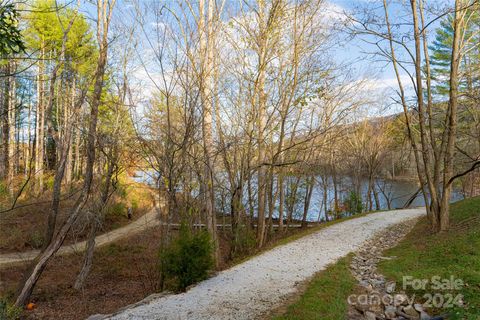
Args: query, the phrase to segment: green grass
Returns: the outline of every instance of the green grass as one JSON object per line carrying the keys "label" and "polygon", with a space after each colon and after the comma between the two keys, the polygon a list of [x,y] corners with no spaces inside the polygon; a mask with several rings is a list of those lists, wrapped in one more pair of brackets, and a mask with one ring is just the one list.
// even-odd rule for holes
{"label": "green grass", "polygon": [[467,308],[458,307],[450,308],[433,308],[432,312],[439,313],[450,313],[450,319],[480,319],[480,196],[458,202],[452,205],[450,211],[451,228],[448,232],[437,234],[431,234],[427,218],[422,219],[398,246],[387,251],[385,255],[398,257],[392,260],[383,261],[379,266],[382,273],[388,278],[395,280],[398,288],[403,286],[403,276],[409,276],[419,279],[426,279],[431,281],[432,276],[438,276],[444,279],[448,279],[452,276],[465,282],[465,286],[460,290],[436,290],[427,285],[425,289],[412,290],[411,286],[407,286],[407,293],[416,296],[421,303],[425,302],[423,295],[428,293],[451,294],[455,296],[463,293]]}
{"label": "green grass", "polygon": [[[426,290],[413,290],[411,287],[407,288],[407,293],[416,297],[418,302],[425,302],[423,295],[427,293],[452,294],[453,298],[458,294],[463,294],[466,307],[457,307],[446,309],[431,309],[430,313],[439,314],[449,313],[449,320],[459,319],[480,320],[480,196],[452,204],[450,211],[451,229],[447,232],[439,234],[433,234],[430,230],[429,224],[426,218],[422,218],[408,235],[397,246],[386,251],[384,256],[396,257],[391,260],[384,260],[379,265],[380,272],[389,279],[397,282],[397,290],[402,290],[403,276],[410,276],[416,279],[426,279],[431,281],[433,276],[437,276],[448,280],[452,275],[457,279],[462,279],[466,285],[460,290],[433,290],[427,285]],[[348,306],[347,301],[348,295],[352,293],[356,283],[348,267],[351,257],[347,256],[316,275],[308,285],[305,292],[299,296],[297,301],[287,307],[286,312],[282,315],[272,317],[276,320],[305,319],[345,319]],[[283,240],[278,244],[284,244],[329,225],[325,224]],[[333,223],[346,220],[342,219]]]}
{"label": "green grass", "polygon": [[330,265],[324,270],[318,273],[310,282],[306,290],[297,301],[287,307],[286,312],[282,315],[272,317],[276,320],[291,320],[296,319],[307,320],[311,319],[332,320],[344,319],[347,311],[347,298],[351,293],[355,286],[356,282],[349,269],[350,262],[352,255],[342,258],[335,263]]}

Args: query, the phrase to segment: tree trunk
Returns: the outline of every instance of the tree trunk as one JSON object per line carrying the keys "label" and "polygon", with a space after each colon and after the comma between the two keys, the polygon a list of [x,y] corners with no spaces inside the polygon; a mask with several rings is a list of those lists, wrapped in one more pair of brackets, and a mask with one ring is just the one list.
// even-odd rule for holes
{"label": "tree trunk", "polygon": [[[430,206],[428,196],[425,189],[427,183],[425,180],[422,170],[421,161],[418,152],[417,146],[410,122],[410,117],[404,89],[403,86],[398,66],[396,55],[392,38],[392,34],[388,12],[387,1],[383,0],[383,3],[385,18],[389,40],[389,44],[391,57],[397,81],[399,86],[401,102],[405,119],[405,124],[412,149],[415,159],[416,169],[427,211],[427,215],[429,218],[433,227],[435,228],[437,224],[437,216],[433,214]],[[414,17],[416,14],[416,10],[414,10]],[[417,96],[419,91],[417,87]]]}
{"label": "tree trunk", "polygon": [[24,163],[24,168],[25,180],[30,174],[30,166],[32,161],[31,156],[33,154],[31,148],[32,150],[31,131],[31,120],[32,108],[31,101],[28,106],[27,121],[27,142]]}
{"label": "tree trunk", "polygon": [[44,75],[43,75],[45,68],[44,64],[43,59],[45,55],[44,53],[43,44],[42,45],[42,52],[38,66],[37,94],[37,105],[36,122],[35,165],[35,190],[38,195],[43,189],[43,176],[44,154],[44,80]]}
{"label": "tree trunk", "polygon": [[286,226],[288,230],[288,228],[290,224],[293,219],[293,215],[297,199],[297,195],[298,187],[300,181],[300,177],[297,177],[294,183],[289,186],[290,191],[288,199],[287,212],[287,222]]}
{"label": "tree trunk", "polygon": [[86,245],[86,249],[83,262],[82,267],[78,275],[74,284],[74,288],[79,291],[84,285],[93,264],[93,260],[95,245],[95,239],[98,231],[103,223],[104,217],[104,210],[108,200],[110,192],[111,181],[115,168],[115,163],[111,162],[114,160],[108,160],[107,172],[98,206],[93,206],[94,210],[93,208],[91,223],[91,227]]}
{"label": "tree trunk", "polygon": [[374,184],[372,184],[372,190],[375,202],[375,207],[377,211],[380,210],[381,210],[380,202],[378,194],[378,191],[376,189]]}
{"label": "tree trunk", "polygon": [[1,121],[2,139],[1,166],[0,170],[1,175],[0,177],[7,180],[9,175],[9,111],[9,91],[10,87],[9,82],[10,78],[9,75],[8,64],[2,67],[2,72],[6,75],[0,79],[2,82],[2,98],[0,102],[1,106]]}
{"label": "tree trunk", "polygon": [[273,217],[277,195],[277,191],[274,190],[274,184],[273,167],[269,168],[268,181],[268,230],[270,234],[273,230]]}
{"label": "tree trunk", "polygon": [[81,138],[81,132],[79,128],[76,128],[75,131],[75,145],[74,143],[75,149],[75,158],[73,167],[73,171],[74,179],[75,181],[79,179],[82,173],[82,167],[80,154]]}
{"label": "tree trunk", "polygon": [[[11,75],[8,80],[9,84],[8,95],[8,160],[8,177],[7,179],[10,193],[13,197],[14,189],[14,185],[15,167],[18,161],[18,155],[16,152],[16,99],[16,81],[15,76]],[[14,74],[16,67],[14,62],[9,62],[9,74]]]}
{"label": "tree trunk", "polygon": [[284,231],[284,209],[285,197],[284,184],[283,171],[281,168],[278,175],[277,183],[277,187],[279,194],[279,210],[278,208],[279,214],[278,212],[279,216],[278,218],[279,222],[279,231],[282,232]]}
{"label": "tree trunk", "polygon": [[[108,27],[111,16],[111,11],[115,3],[115,0],[107,4],[102,2],[105,0],[98,0],[98,17],[97,26],[99,30],[98,37],[100,49],[95,76],[95,81],[92,99],[90,105],[90,121],[88,129],[87,150],[87,157],[86,172],[83,186],[81,192],[68,217],[58,232],[49,244],[39,255],[33,262],[32,265],[26,273],[25,279],[19,288],[15,304],[17,306],[23,306],[29,299],[34,288],[42,273],[49,261],[62,245],[67,235],[75,221],[76,221],[81,210],[87,201],[90,195],[93,176],[93,171],[95,160],[96,134],[98,115],[98,109],[100,104],[103,85],[103,80],[107,58],[107,39]],[[64,174],[57,170],[55,179],[59,175]],[[102,27],[99,26],[102,22]]]}
{"label": "tree trunk", "polygon": [[[266,162],[265,137],[264,137],[266,122],[266,96],[265,92],[266,62],[267,39],[265,34],[262,34],[260,41],[260,50],[258,58],[259,70],[258,69],[257,97],[256,101],[258,101],[257,138],[258,160],[259,166],[257,174],[258,201],[257,220],[257,245],[259,248],[263,246],[265,238],[265,218],[266,196],[266,168],[264,164]],[[264,8],[260,8],[259,12],[263,13]],[[267,33],[267,30],[263,30],[263,33]]]}
{"label": "tree trunk", "polygon": [[312,195],[313,191],[315,178],[313,176],[311,177],[306,179],[306,192],[304,202],[304,207],[302,221],[302,226],[303,228],[307,226],[307,222],[308,212],[310,205]]}
{"label": "tree trunk", "polygon": [[218,264],[219,260],[219,251],[216,226],[215,199],[214,188],[214,165],[213,158],[214,154],[213,149],[214,145],[213,136],[212,116],[214,96],[213,87],[213,78],[214,66],[213,62],[214,46],[213,19],[214,1],[210,0],[208,2],[207,15],[205,24],[205,0],[200,0],[199,5],[199,21],[198,26],[200,34],[200,42],[201,70],[200,74],[202,109],[202,129],[204,156],[205,160],[204,165],[204,175],[203,180],[205,195],[205,200],[206,221],[207,229],[212,239],[214,247],[214,255],[215,263]]}
{"label": "tree trunk", "polygon": [[323,176],[322,178],[323,190],[323,202],[325,218],[325,221],[329,221],[328,212],[328,181],[326,176]]}
{"label": "tree trunk", "polygon": [[[428,205],[431,216],[433,217],[438,214],[439,210],[440,195],[430,172],[431,168],[435,168],[440,160],[441,159],[435,159],[432,163],[430,153],[431,153],[427,139],[427,134],[425,126],[424,96],[423,87],[423,76],[422,53],[421,55],[422,46],[420,40],[420,34],[418,14],[417,4],[417,0],[411,0],[412,15],[414,32],[415,52],[415,68],[417,105],[418,109],[419,127],[421,154],[423,162],[423,174],[429,192],[430,198],[430,205]],[[439,223],[438,218],[434,218],[431,223],[435,224]],[[428,204],[429,202],[426,198],[425,204]]]}
{"label": "tree trunk", "polygon": [[[75,79],[73,79],[70,98],[71,98],[70,103],[70,107],[66,107],[65,110],[64,120],[65,126],[65,130],[66,132],[71,125],[72,129],[75,125],[74,120],[70,120],[72,115],[70,109],[75,109]],[[68,151],[67,159],[66,172],[66,177],[65,181],[68,186],[71,182],[73,177],[73,149],[71,146]],[[68,103],[65,105],[68,106]],[[73,134],[73,128],[72,131]]]}
{"label": "tree trunk", "polygon": [[333,211],[336,215],[339,209],[338,189],[338,185],[336,169],[335,161],[332,161],[332,180],[334,191],[334,201],[333,208],[332,213]]}
{"label": "tree trunk", "polygon": [[462,0],[455,0],[455,9],[453,25],[454,31],[452,49],[450,76],[449,103],[448,132],[444,166],[443,189],[441,208],[438,219],[439,223],[438,229],[443,232],[449,229],[449,205],[453,181],[450,180],[453,175],[453,167],[457,125],[458,94],[459,76],[459,68],[461,57],[461,39],[464,27],[464,16],[465,9],[462,9],[464,5]]}

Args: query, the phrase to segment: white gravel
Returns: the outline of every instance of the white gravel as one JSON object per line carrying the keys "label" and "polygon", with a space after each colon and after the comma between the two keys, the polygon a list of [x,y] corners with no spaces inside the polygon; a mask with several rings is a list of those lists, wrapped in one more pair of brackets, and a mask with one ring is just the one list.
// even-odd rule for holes
{"label": "white gravel", "polygon": [[379,231],[393,225],[425,214],[425,208],[398,210],[380,212],[332,225],[317,232],[264,253],[234,267],[219,273],[215,276],[200,283],[185,293],[174,295],[169,295],[154,299],[145,304],[138,305],[125,309],[114,315],[110,315],[109,319],[254,319],[266,314],[280,304],[290,295],[296,292],[298,284],[308,279],[331,263],[360,247],[362,243]]}

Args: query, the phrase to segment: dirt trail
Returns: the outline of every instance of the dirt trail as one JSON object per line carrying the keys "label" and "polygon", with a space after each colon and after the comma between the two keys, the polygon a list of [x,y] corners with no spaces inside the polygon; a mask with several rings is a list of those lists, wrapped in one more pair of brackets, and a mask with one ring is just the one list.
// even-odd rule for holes
{"label": "dirt trail", "polygon": [[[96,237],[96,247],[100,247],[114,242],[129,235],[135,234],[148,228],[158,225],[161,221],[156,218],[158,213],[157,208],[153,208],[141,217],[127,225],[100,235]],[[24,252],[3,254],[0,255],[0,267],[24,262],[32,260],[39,254],[40,250],[33,250]],[[64,255],[76,252],[81,252],[85,250],[86,240],[69,245],[65,245],[60,248],[56,254],[57,255]]]}
{"label": "dirt trail", "polygon": [[[160,221],[157,217],[158,213],[158,208],[154,208],[141,217],[127,225],[113,230],[96,237],[96,248],[115,242],[122,238],[139,233],[140,232],[154,226],[160,225]],[[6,266],[22,263],[33,260],[39,254],[40,250],[33,250],[29,251],[15,253],[0,254],[0,268]],[[86,241],[82,241],[76,243],[62,246],[56,254],[57,255],[65,255],[78,252],[83,252],[86,247]],[[178,229],[181,225],[177,223],[172,223],[169,227]],[[289,225],[293,228],[300,228],[301,224]],[[198,227],[205,227],[205,224],[194,224]],[[217,228],[224,228],[223,224],[217,224]],[[160,203],[160,208],[163,208],[163,203]],[[274,225],[273,228],[278,228],[278,225]],[[231,227],[229,224],[224,227]]]}
{"label": "dirt trail", "polygon": [[185,293],[158,297],[154,296],[122,310],[115,314],[106,316],[96,315],[89,319],[223,319],[255,319],[263,316],[286,300],[289,296],[297,291],[298,285],[308,279],[331,263],[357,249],[378,232],[398,223],[417,218],[425,214],[425,208],[411,209],[380,212],[338,223],[285,245],[273,249],[222,272],[211,278],[200,283]]}

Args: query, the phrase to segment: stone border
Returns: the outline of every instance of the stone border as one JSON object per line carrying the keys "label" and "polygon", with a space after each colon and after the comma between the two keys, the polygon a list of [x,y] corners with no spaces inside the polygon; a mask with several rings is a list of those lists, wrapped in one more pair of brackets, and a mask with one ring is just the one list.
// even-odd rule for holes
{"label": "stone border", "polygon": [[415,304],[414,301],[410,301],[407,295],[402,291],[397,291],[395,282],[388,282],[383,275],[378,272],[377,267],[378,262],[382,260],[387,260],[396,259],[396,257],[383,257],[382,254],[386,249],[393,247],[411,230],[418,219],[411,219],[409,221],[397,224],[385,230],[378,233],[364,244],[355,254],[352,260],[350,268],[353,275],[359,283],[354,295],[349,303],[348,319],[355,320],[376,320],[380,319],[401,320],[440,320],[444,318],[442,316],[433,318],[425,312],[421,304]]}

